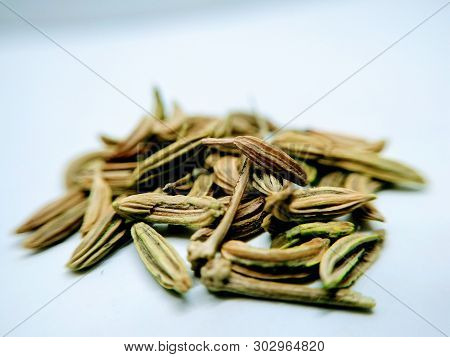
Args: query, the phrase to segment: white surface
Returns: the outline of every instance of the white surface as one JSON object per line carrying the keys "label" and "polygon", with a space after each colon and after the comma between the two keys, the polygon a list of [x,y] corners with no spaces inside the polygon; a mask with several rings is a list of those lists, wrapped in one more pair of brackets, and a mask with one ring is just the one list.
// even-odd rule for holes
{"label": "white surface", "polygon": [[[166,99],[178,99],[187,111],[221,113],[234,108],[248,109],[253,106],[282,125],[442,5],[442,1],[358,1],[282,3],[242,6],[238,9],[184,17],[134,26],[117,23],[106,26],[82,25],[63,29],[39,23],[55,40],[142,105],[148,108],[150,85],[159,84]],[[296,120],[293,126],[335,129],[374,138],[384,137],[390,140],[388,155],[416,165],[428,176],[430,183],[426,190],[419,192],[395,191],[381,193],[377,205],[387,218],[388,241],[381,257],[368,273],[371,278],[444,332],[450,333],[450,286],[448,276],[450,269],[450,241],[447,227],[449,188],[449,46],[450,7],[448,7]],[[0,32],[1,184],[3,189],[0,222],[0,332],[4,334],[79,278],[65,269],[64,264],[78,241],[77,236],[43,253],[33,254],[20,248],[20,238],[10,233],[19,222],[43,203],[62,192],[61,174],[67,160],[79,153],[99,146],[95,136],[102,132],[122,136],[136,123],[142,111],[30,27],[15,19],[22,31]],[[209,294],[198,282],[184,299],[169,294],[157,286],[144,268],[132,246],[128,246],[103,263],[12,332],[11,336],[187,336],[318,336],[434,336],[440,333],[366,277],[360,280],[355,289],[376,299],[378,304],[372,315],[298,305],[237,298],[221,299]],[[174,238],[174,245],[184,254],[187,240]]]}

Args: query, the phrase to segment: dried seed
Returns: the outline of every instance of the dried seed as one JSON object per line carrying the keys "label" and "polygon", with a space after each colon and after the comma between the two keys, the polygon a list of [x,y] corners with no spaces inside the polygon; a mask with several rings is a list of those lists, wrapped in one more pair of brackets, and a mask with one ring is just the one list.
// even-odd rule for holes
{"label": "dried seed", "polygon": [[135,246],[138,252],[140,257],[147,269],[153,276],[158,283],[165,288],[174,290],[180,293],[185,293],[192,285],[191,279],[182,259],[176,251],[165,238],[149,226],[142,222],[133,225],[131,232]]}
{"label": "dried seed", "polygon": [[289,301],[308,304],[336,306],[359,309],[372,309],[375,305],[375,301],[356,292],[347,289],[343,289],[335,291],[328,291],[324,289],[307,287],[303,285],[283,283],[267,281],[246,277],[231,271],[231,262],[225,259],[213,259],[206,264],[201,270],[201,278],[204,285],[212,292],[226,292],[266,299],[275,300]]}
{"label": "dried seed", "polygon": [[115,158],[123,158],[130,157],[137,154],[139,151],[139,145],[142,145],[142,143],[150,138],[154,133],[156,119],[147,116],[142,118],[134,129],[129,135],[128,137],[118,143],[115,148],[113,156]]}
{"label": "dried seed", "polygon": [[111,206],[107,211],[95,224],[74,251],[71,258],[66,266],[75,271],[89,268],[97,263],[115,249],[119,247],[129,240],[128,236],[126,234],[126,227],[123,219],[117,216]]}
{"label": "dried seed", "polygon": [[[347,177],[343,185],[347,188],[360,192],[366,193],[370,193],[375,192],[375,190],[379,188],[378,182],[371,179],[367,176],[355,173],[350,173]],[[373,203],[369,202],[356,210],[352,213],[357,217],[362,219],[371,220],[375,220],[383,222],[385,221],[384,217],[378,210]]]}
{"label": "dried seed", "polygon": [[290,181],[303,186],[307,184],[307,177],[301,166],[287,154],[275,147],[258,138],[249,136],[241,136],[234,139],[235,144],[241,151],[245,155],[256,164],[274,175],[278,175]]}
{"label": "dried seed", "polygon": [[212,137],[226,137],[244,135],[251,135],[263,137],[268,133],[274,131],[277,127],[267,119],[253,113],[231,112],[223,121],[219,122],[213,133]]}
{"label": "dried seed", "polygon": [[301,222],[329,220],[351,212],[362,205],[376,198],[374,194],[365,194],[342,188],[332,187],[317,187],[319,188],[301,189],[296,190],[290,189],[277,193],[271,195],[266,198],[266,211],[272,214],[278,219],[282,221],[294,221]]}
{"label": "dried seed", "polygon": [[84,200],[69,208],[64,212],[48,221],[27,237],[23,244],[24,247],[32,249],[42,249],[60,242],[68,237],[78,230],[82,222],[82,219],[86,209],[87,203],[87,199],[82,199]]}
{"label": "dried seed", "polygon": [[319,263],[330,242],[328,239],[315,238],[310,241],[295,247],[283,249],[273,248],[266,249],[253,247],[241,241],[227,241],[222,247],[221,252],[223,257],[237,264],[247,266],[253,266],[265,268],[286,267],[309,267]]}
{"label": "dried seed", "polygon": [[239,206],[232,224],[227,235],[227,239],[246,240],[255,236],[263,232],[262,223],[266,214],[264,210],[265,202],[264,198],[258,197],[245,203],[241,203]]}
{"label": "dried seed", "polygon": [[303,186],[307,183],[307,178],[306,174],[300,165],[288,155],[276,147],[267,143],[260,138],[249,136],[239,136],[231,139],[203,139],[201,143],[208,145],[222,145],[235,146],[248,158],[255,164],[273,175],[278,176],[300,185]]}
{"label": "dried seed", "polygon": [[93,165],[96,165],[98,161],[102,162],[111,156],[111,151],[107,150],[100,151],[90,152],[86,154],[82,155],[71,161],[66,169],[65,174],[65,183],[67,188],[69,189],[80,186],[79,181],[79,176],[81,172],[86,171],[87,168]]}
{"label": "dried seed", "polygon": [[278,235],[272,240],[271,247],[284,249],[294,246],[313,238],[317,237],[335,239],[351,234],[355,231],[354,223],[342,221],[333,221],[331,222],[318,222],[301,224],[294,227],[285,232]]}
{"label": "dried seed", "polygon": [[[330,247],[324,255],[320,264],[320,275],[324,288],[329,289],[337,287],[360,260],[365,252],[364,246],[366,245],[383,239],[384,235],[384,231],[375,231],[369,232],[354,233],[338,240]],[[354,253],[350,258],[346,259],[346,255]],[[343,261],[343,262],[339,267],[338,263]]]}
{"label": "dried seed", "polygon": [[316,160],[323,157],[325,152],[332,147],[332,142],[327,138],[307,135],[305,132],[297,131],[285,131],[279,133],[273,138],[272,143],[273,144],[297,159],[310,160]]}
{"label": "dried seed", "polygon": [[[133,178],[135,182],[140,184],[149,183],[157,177],[160,177],[164,171],[164,167],[168,166],[173,171],[175,167],[182,177],[183,165],[185,165],[187,161],[202,150],[201,142],[200,138],[204,135],[200,135],[195,137],[190,137],[181,139],[166,147],[158,151],[140,163],[133,173]],[[161,183],[160,179],[157,183]]]}
{"label": "dried seed", "polygon": [[173,196],[157,193],[145,193],[143,194],[133,195],[116,200],[113,205],[118,214],[128,219],[153,223],[163,223],[188,226],[195,228],[199,228],[211,225],[216,219],[224,214],[226,205],[224,203],[212,197],[206,196],[202,197],[180,196],[182,195]]}
{"label": "dried seed", "polygon": [[137,163],[135,162],[104,162],[102,165],[102,169],[104,172],[111,171],[131,170],[133,170],[137,167]]}
{"label": "dried seed", "polygon": [[365,154],[341,151],[335,154],[337,158],[333,160],[322,159],[318,161],[320,164],[334,166],[353,172],[364,174],[373,177],[377,179],[395,184],[414,187],[416,186],[425,184],[425,180],[421,175],[411,168],[397,161],[382,158],[375,154]]}
{"label": "dried seed", "polygon": [[214,131],[216,126],[219,125],[220,121],[217,117],[201,116],[192,116],[190,117],[185,117],[182,122],[178,131],[178,139],[182,139],[188,137],[201,135],[203,137],[212,135]]}
{"label": "dried seed", "polygon": [[160,123],[165,119],[164,106],[158,89],[154,87],[153,92],[154,101],[153,108],[153,116],[144,116],[130,134],[123,141],[119,141],[115,146],[115,149],[112,157],[117,158],[124,158],[133,156],[139,153],[140,149],[145,143],[148,140],[158,132],[162,126],[166,126],[167,129],[174,130],[167,125]]}
{"label": "dried seed", "polygon": [[22,233],[34,230],[47,223],[53,219],[66,211],[72,207],[85,200],[85,196],[83,192],[77,189],[73,189],[68,192],[62,197],[55,200],[42,207],[38,210],[30,217],[16,229],[16,233]]}
{"label": "dried seed", "polygon": [[314,160],[323,165],[341,168],[353,172],[357,172],[363,174],[385,181],[400,185],[415,186],[424,184],[425,180],[420,174],[410,167],[399,162],[381,157],[378,153],[336,146],[329,140],[317,137],[310,137],[304,133],[292,132],[278,134],[272,143],[292,155],[298,157],[305,159]]}
{"label": "dried seed", "polygon": [[[125,192],[134,190],[134,188],[131,174],[133,174],[131,170],[122,169],[118,170],[114,170],[104,171],[102,175],[103,178],[112,190],[114,195],[119,195]],[[94,180],[95,170],[91,169],[86,170],[81,172],[75,177],[73,179],[75,186],[87,191],[91,190],[92,185]]]}
{"label": "dried seed", "polygon": [[95,174],[90,194],[88,198],[88,205],[84,216],[82,225],[80,229],[82,236],[86,235],[94,225],[97,220],[104,215],[107,210],[111,207],[112,199],[112,193],[111,189],[104,179],[103,179],[100,167],[99,167]]}
{"label": "dried seed", "polygon": [[[189,193],[193,188],[195,181],[202,175],[207,175],[211,174],[205,169],[201,168],[195,168],[192,172],[187,174],[174,182],[169,183],[164,186],[163,192],[173,195],[181,194],[184,195]],[[198,186],[202,183],[206,184],[206,182],[210,180],[204,177],[197,182],[195,190],[198,190]]]}
{"label": "dried seed", "polygon": [[323,138],[330,141],[331,144],[335,147],[339,147],[359,150],[361,151],[378,152],[382,151],[385,146],[386,142],[383,140],[372,142],[366,140],[360,137],[346,135],[324,131],[312,130],[307,130],[305,133],[310,136]]}
{"label": "dried seed", "polygon": [[336,287],[339,288],[345,288],[349,287],[354,284],[355,281],[364,274],[377,259],[381,251],[385,237],[383,236],[380,240],[376,241],[373,246],[365,249],[359,261],[356,266],[352,269]]}
{"label": "dried seed", "polygon": [[[333,171],[322,177],[318,184],[319,187],[344,187],[344,183],[346,179],[346,174],[345,174],[341,171]],[[350,187],[345,187],[351,189],[353,189]]]}

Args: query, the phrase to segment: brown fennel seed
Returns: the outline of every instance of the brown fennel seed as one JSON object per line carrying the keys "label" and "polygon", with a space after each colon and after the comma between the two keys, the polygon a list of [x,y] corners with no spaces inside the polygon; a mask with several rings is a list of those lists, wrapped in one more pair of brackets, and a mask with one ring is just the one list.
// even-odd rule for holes
{"label": "brown fennel seed", "polygon": [[48,221],[48,222],[41,226],[24,240],[23,245],[24,247],[32,249],[42,249],[60,242],[68,237],[78,230],[82,222],[82,219],[86,209],[87,204],[87,200],[83,198],[83,201],[68,209],[64,212]]}
{"label": "brown fennel seed", "polygon": [[159,284],[165,288],[174,290],[180,293],[185,293],[192,285],[191,279],[184,263],[182,259],[176,251],[163,236],[162,236],[151,227],[142,222],[133,225],[131,232],[136,249],[142,261],[148,270]]}
{"label": "brown fennel seed", "polygon": [[93,181],[89,197],[88,198],[88,205],[83,219],[83,223],[80,229],[82,236],[86,235],[95,224],[95,222],[99,219],[104,215],[111,205],[112,201],[112,190],[103,178],[101,171],[101,167],[99,167],[96,172]]}
{"label": "brown fennel seed", "polygon": [[355,231],[355,226],[352,222],[340,221],[333,221],[329,222],[317,222],[300,224],[284,232],[279,234],[273,238],[271,246],[273,248],[288,248],[297,245],[310,239],[316,237],[335,239],[351,234]]}
{"label": "brown fennel seed", "polygon": [[[329,289],[336,288],[347,276],[355,267],[364,255],[366,253],[365,248],[367,244],[376,242],[384,239],[384,231],[375,231],[371,232],[359,232],[351,234],[335,242],[327,251],[324,255],[320,265],[320,275],[324,288]],[[341,260],[342,264],[338,266],[338,265]]]}
{"label": "brown fennel seed", "polygon": [[67,265],[70,269],[75,271],[89,268],[97,263],[111,252],[125,243],[128,239],[125,233],[127,231],[124,220],[115,213],[111,206],[103,215],[94,225],[74,251]]}
{"label": "brown fennel seed", "polygon": [[222,256],[227,259],[238,265],[251,266],[263,268],[288,267],[309,267],[318,264],[329,245],[330,241],[327,239],[315,238],[310,241],[295,247],[283,249],[273,248],[259,248],[253,247],[245,243],[238,241],[230,241],[225,243],[221,250]]}
{"label": "brown fennel seed", "polygon": [[234,146],[238,148],[241,152],[244,155],[260,168],[276,176],[280,176],[285,179],[300,185],[303,186],[307,184],[307,177],[305,172],[299,163],[293,159],[287,154],[275,146],[268,144],[263,140],[252,136],[239,136],[232,139],[203,139],[201,143],[208,145],[217,145]]}
{"label": "brown fennel seed", "polygon": [[209,226],[218,218],[224,214],[226,207],[224,202],[209,196],[198,197],[178,195],[174,196],[158,193],[146,193],[142,194],[134,195],[117,199],[112,205],[118,214],[127,219],[138,221],[145,221],[151,223],[161,223],[185,226],[195,228],[199,228]]}
{"label": "brown fennel seed", "polygon": [[289,222],[289,221],[302,222],[325,221],[347,214],[366,203],[376,198],[375,194],[368,194],[356,192],[348,189],[335,187],[318,187],[314,188],[299,189],[295,190],[291,188],[271,195],[266,198],[266,211],[282,221]]}
{"label": "brown fennel seed", "polygon": [[68,192],[62,197],[55,200],[41,208],[37,211],[16,229],[16,233],[22,233],[34,230],[45,224],[63,213],[67,210],[81,202],[85,200],[85,196],[83,192],[77,189],[73,189]]}
{"label": "brown fennel seed", "polygon": [[314,288],[299,284],[282,283],[269,281],[247,277],[232,271],[232,263],[224,258],[210,260],[201,270],[201,278],[204,285],[212,292],[227,292],[247,296],[272,300],[278,300],[317,305],[336,306],[357,309],[372,309],[375,305],[375,301],[356,292],[346,289],[342,289],[332,292],[319,288]]}

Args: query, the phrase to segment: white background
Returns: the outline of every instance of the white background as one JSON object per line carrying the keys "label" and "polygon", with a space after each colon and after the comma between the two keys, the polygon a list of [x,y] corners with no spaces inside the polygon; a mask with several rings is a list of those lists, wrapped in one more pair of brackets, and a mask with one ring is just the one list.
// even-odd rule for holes
{"label": "white background", "polygon": [[[0,333],[5,334],[53,298],[60,295],[11,332],[11,336],[423,336],[438,336],[450,332],[450,237],[448,225],[449,173],[450,7],[446,8],[294,121],[290,126],[324,128],[390,140],[387,155],[403,160],[421,169],[430,181],[425,191],[391,191],[381,193],[377,205],[387,218],[388,241],[380,259],[354,289],[375,298],[378,306],[369,314],[239,298],[221,299],[207,293],[198,281],[184,299],[166,292],[153,281],[130,244],[85,276],[73,274],[63,266],[79,241],[76,236],[49,250],[35,254],[20,248],[21,238],[10,233],[19,222],[45,202],[63,192],[62,173],[67,160],[82,152],[99,147],[97,134],[126,135],[143,113],[139,108],[0,4],[0,117],[1,123],[0,306]],[[348,1],[272,1],[223,4],[194,1],[192,9],[173,7],[153,10],[134,0],[126,10],[101,2],[91,9],[87,1],[56,8],[48,0],[40,6],[23,1],[9,2],[13,8],[142,106],[150,107],[150,85],[159,84],[167,101],[178,100],[187,111],[224,114],[231,109],[256,109],[280,124],[284,124],[443,5],[445,1]],[[174,238],[170,240],[184,256],[187,239]]]}

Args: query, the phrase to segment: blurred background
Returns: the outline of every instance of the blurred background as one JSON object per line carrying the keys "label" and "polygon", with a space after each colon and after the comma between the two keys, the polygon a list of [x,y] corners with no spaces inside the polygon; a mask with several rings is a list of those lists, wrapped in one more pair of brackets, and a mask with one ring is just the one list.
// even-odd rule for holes
{"label": "blurred background", "polygon": [[[450,197],[448,185],[450,94],[450,6],[437,12],[446,2],[434,0],[424,1],[353,0],[341,1],[244,1],[230,0],[112,1],[0,0],[0,87],[1,149],[3,201],[0,218],[0,285],[8,292],[0,295],[0,328],[6,331],[78,278],[64,270],[64,263],[77,242],[77,237],[40,254],[25,252],[10,231],[27,215],[62,191],[62,173],[68,159],[99,146],[98,134],[125,135],[151,105],[151,86],[158,85],[168,106],[176,99],[188,113],[224,114],[233,109],[254,110],[282,125],[303,128],[312,127],[390,140],[387,155],[419,167],[431,181],[426,190],[417,193],[399,191],[382,194],[377,205],[388,219],[389,242],[379,262],[371,270],[372,277],[442,329],[450,331],[450,312],[441,306],[450,296],[448,280],[450,242],[438,226],[449,219],[443,197]],[[275,335],[439,335],[438,331],[368,280],[358,283],[358,290],[375,297],[379,305],[372,316],[281,304],[236,300],[222,301],[210,296],[198,285],[188,298],[187,305],[154,286],[131,249],[124,249],[34,318],[13,332],[18,335]],[[185,241],[174,240],[181,253],[185,251]],[[70,310],[70,324],[58,317]],[[157,328],[149,323],[153,318],[163,321]],[[170,323],[160,319],[163,313],[170,314]],[[222,313],[228,322],[214,323]],[[419,256],[428,264],[416,263]],[[134,301],[125,307],[123,301]]]}

